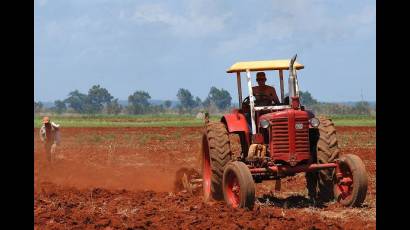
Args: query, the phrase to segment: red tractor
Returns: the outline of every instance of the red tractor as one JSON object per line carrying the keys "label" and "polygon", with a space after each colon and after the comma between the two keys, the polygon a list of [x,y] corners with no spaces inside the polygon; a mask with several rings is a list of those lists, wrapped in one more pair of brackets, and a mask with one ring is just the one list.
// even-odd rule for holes
{"label": "red tractor", "polygon": [[[309,197],[314,201],[328,202],[335,199],[344,206],[355,207],[360,206],[365,199],[368,185],[366,172],[364,164],[358,156],[350,154],[341,154],[339,149],[334,125],[331,120],[323,117],[317,118],[300,103],[299,90],[296,71],[305,67],[296,62],[296,55],[290,60],[276,60],[245,62],[239,62],[233,65],[228,69],[227,73],[236,73],[240,108],[233,109],[231,113],[225,115],[217,122],[210,122],[206,119],[205,130],[202,140],[202,183],[205,201],[211,198],[218,200],[224,200],[229,206],[243,208],[252,209],[255,201],[255,183],[260,183],[265,180],[276,180],[279,187],[281,178],[292,176],[301,172],[305,172]],[[252,90],[251,71],[271,71],[279,70],[280,90],[280,104],[267,104],[255,99]],[[233,134],[239,136],[241,148],[240,154],[233,154],[229,136]],[[241,78],[241,72],[246,72],[249,96],[242,101]],[[285,97],[284,93],[283,70],[289,70],[289,96]]]}

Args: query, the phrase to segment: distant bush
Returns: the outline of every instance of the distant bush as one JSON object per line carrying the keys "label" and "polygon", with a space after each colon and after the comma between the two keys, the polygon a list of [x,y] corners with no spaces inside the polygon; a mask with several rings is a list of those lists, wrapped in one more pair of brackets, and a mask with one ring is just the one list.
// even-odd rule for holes
{"label": "distant bush", "polygon": [[352,106],[335,103],[319,103],[308,106],[306,106],[306,108],[313,111],[314,113],[319,114],[326,114],[345,115],[351,114],[354,115],[364,115],[369,116],[373,114],[374,116],[375,112],[372,108],[371,108],[368,102],[359,102]]}
{"label": "distant bush", "polygon": [[39,113],[41,112],[43,108],[43,104],[40,102],[38,102],[34,101],[34,113]]}

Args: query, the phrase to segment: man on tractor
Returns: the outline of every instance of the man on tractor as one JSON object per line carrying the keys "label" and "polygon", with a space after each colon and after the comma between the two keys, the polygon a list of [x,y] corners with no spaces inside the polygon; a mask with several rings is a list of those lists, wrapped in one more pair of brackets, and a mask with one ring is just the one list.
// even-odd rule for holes
{"label": "man on tractor", "polygon": [[[271,86],[265,84],[266,82],[266,77],[265,72],[257,72],[256,76],[256,80],[258,84],[258,86],[256,86],[252,87],[253,94],[255,98],[255,106],[269,106],[275,104],[277,105],[281,103],[280,102],[278,96],[277,96],[275,88]],[[251,128],[251,117],[249,108],[249,104],[245,104],[243,108],[244,112],[246,116],[249,128],[250,130]]]}
{"label": "man on tractor", "polygon": [[272,100],[275,104],[279,104],[280,102],[274,87],[269,86],[265,84],[266,80],[266,77],[264,72],[257,72],[256,79],[258,86],[256,86],[252,87],[253,93],[255,97],[255,104],[261,106],[272,105]]}

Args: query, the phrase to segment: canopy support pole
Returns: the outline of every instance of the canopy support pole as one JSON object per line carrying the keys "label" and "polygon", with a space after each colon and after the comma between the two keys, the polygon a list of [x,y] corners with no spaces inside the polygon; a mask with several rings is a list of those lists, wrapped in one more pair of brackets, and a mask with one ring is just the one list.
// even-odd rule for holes
{"label": "canopy support pole", "polygon": [[282,103],[284,103],[284,89],[283,74],[283,70],[279,70],[280,84],[281,100]]}
{"label": "canopy support pole", "polygon": [[252,134],[256,134],[256,130],[255,117],[254,101],[255,99],[253,93],[252,86],[251,75],[249,69],[246,70],[247,76],[248,87],[249,95],[250,112],[251,114],[251,122]]}
{"label": "canopy support pole", "polygon": [[240,72],[237,72],[237,80],[238,92],[239,104],[239,108],[242,109],[242,92],[241,85]]}

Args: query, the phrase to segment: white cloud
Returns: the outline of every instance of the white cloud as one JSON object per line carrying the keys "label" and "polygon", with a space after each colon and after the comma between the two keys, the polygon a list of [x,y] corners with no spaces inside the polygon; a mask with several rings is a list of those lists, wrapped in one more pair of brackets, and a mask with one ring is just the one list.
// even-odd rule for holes
{"label": "white cloud", "polygon": [[208,9],[201,7],[204,2],[202,0],[202,4],[197,3],[188,5],[188,9],[185,14],[180,14],[174,13],[167,7],[161,4],[150,4],[138,6],[131,17],[136,23],[140,24],[161,23],[167,26],[175,36],[192,37],[197,37],[204,36],[219,32],[223,30],[226,23],[225,21],[229,18],[230,14],[226,13],[222,15],[218,15],[212,12],[206,12],[200,9]]}
{"label": "white cloud", "polygon": [[370,6],[366,6],[362,9],[358,13],[349,15],[347,19],[347,23],[352,27],[356,28],[353,32],[355,37],[361,37],[366,38],[370,34],[371,36],[375,36],[376,18],[376,9],[374,5]]}
{"label": "white cloud", "polygon": [[47,2],[47,0],[36,0],[36,3],[37,1],[40,6],[44,6]]}
{"label": "white cloud", "polygon": [[319,0],[305,0],[283,1],[274,0],[271,9],[269,13],[270,17],[260,19],[249,30],[234,34],[229,38],[222,41],[216,46],[215,50],[220,53],[227,53],[237,51],[241,49],[255,47],[264,42],[270,41],[288,43],[301,43],[305,45],[312,45],[318,43],[363,37],[373,36],[375,29],[375,5],[366,5],[360,9],[352,9],[346,13],[342,10],[332,9],[330,2]]}
{"label": "white cloud", "polygon": [[64,34],[64,30],[61,25],[55,21],[52,21],[48,23],[45,28],[47,33],[47,36],[52,39],[58,39],[62,38],[63,32]]}
{"label": "white cloud", "polygon": [[159,22],[164,23],[170,25],[174,25],[180,23],[179,21],[183,19],[181,18],[173,15],[169,13],[167,9],[163,6],[159,4],[153,4],[151,5],[146,5],[138,6],[135,11],[133,18],[138,23],[144,24],[147,23]]}

